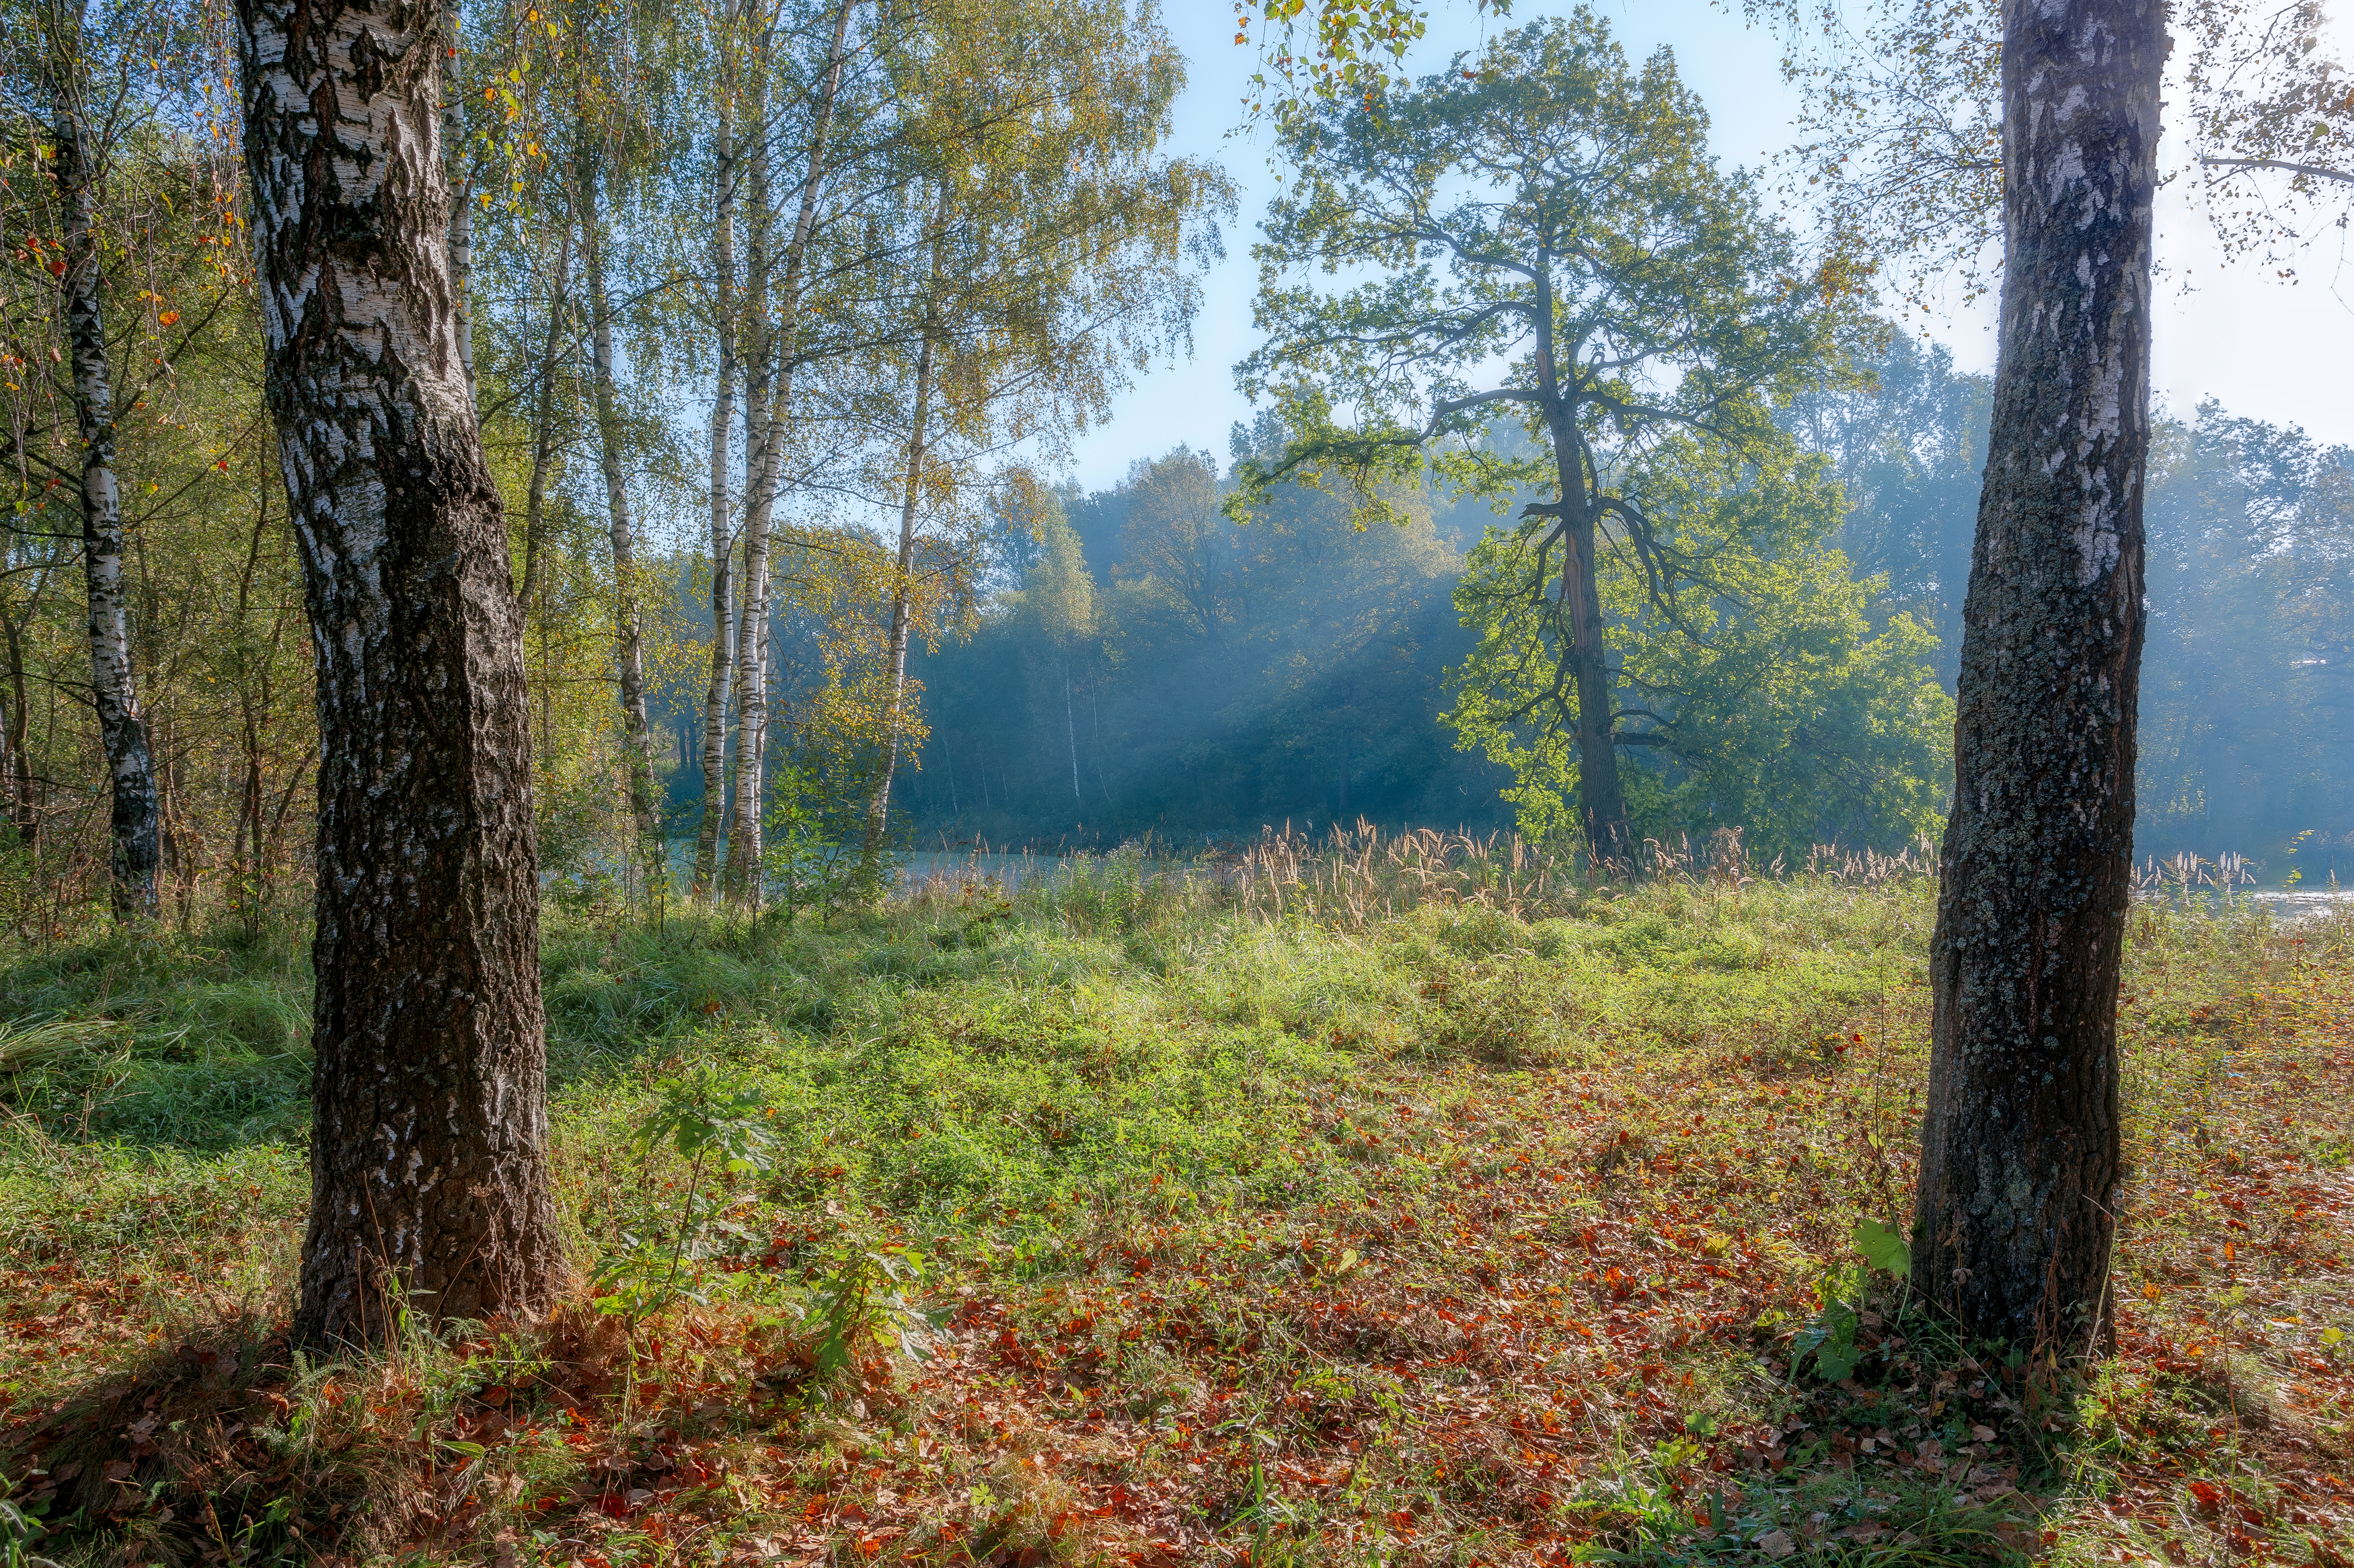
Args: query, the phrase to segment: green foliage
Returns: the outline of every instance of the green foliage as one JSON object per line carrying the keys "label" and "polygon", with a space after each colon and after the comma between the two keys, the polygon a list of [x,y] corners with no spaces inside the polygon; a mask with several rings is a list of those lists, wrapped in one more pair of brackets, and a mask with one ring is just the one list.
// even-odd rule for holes
{"label": "green foliage", "polygon": [[[1389,497],[1438,442],[1436,466],[1462,490],[1499,497],[1534,483],[1553,495],[1526,507],[1511,540],[1475,562],[1457,603],[1488,640],[1469,667],[1466,739],[1512,768],[1523,830],[1556,837],[1581,826],[1601,856],[1627,861],[1636,851],[1617,749],[1662,743],[1659,709],[1706,680],[1696,671],[1659,670],[1622,715],[1615,689],[1657,641],[1638,627],[1648,618],[1705,644],[1702,608],[1786,587],[1734,574],[1721,556],[1737,535],[1760,564],[1829,531],[1801,519],[1829,506],[1773,419],[1775,407],[1825,376],[1852,307],[1853,281],[1831,265],[1808,272],[1744,173],[1722,169],[1707,148],[1707,117],[1663,49],[1636,71],[1591,9],[1512,31],[1417,85],[1287,119],[1284,148],[1302,172],[1267,219],[1257,318],[1269,341],[1237,369],[1245,390],[1274,398],[1291,436],[1280,456],[1244,463],[1231,509],[1243,515],[1277,482],[1345,485],[1363,521],[1395,514]],[[1511,455],[1482,448],[1489,425],[1509,417],[1542,449]],[[1595,574],[1616,569],[1638,600],[1598,589]],[[1741,527],[1702,525],[1702,514],[1747,510]]]}
{"label": "green foliage", "polygon": [[886,1244],[873,1247],[852,1245],[832,1249],[821,1263],[812,1312],[818,1329],[814,1372],[822,1381],[851,1364],[864,1340],[883,1338],[913,1360],[927,1356],[938,1315],[920,1309],[914,1298],[924,1278],[924,1255],[901,1245]]}
{"label": "green foliage", "polygon": [[881,898],[888,868],[884,856],[855,832],[863,822],[866,800],[837,787],[828,789],[807,766],[786,766],[773,776],[763,838],[764,880],[771,908],[780,910],[788,926],[803,908],[829,916],[844,909],[870,905]]}
{"label": "green foliage", "polygon": [[[1796,862],[1815,843],[1896,846],[1937,831],[1950,766],[1951,703],[1935,680],[1935,638],[1902,612],[1873,627],[1872,596],[1882,584],[1854,581],[1843,556],[1820,543],[1836,521],[1839,495],[1821,461],[1784,440],[1760,444],[1760,461],[1737,465],[1697,442],[1668,442],[1629,478],[1664,550],[1686,565],[1684,576],[1663,581],[1617,552],[1597,564],[1628,696],[1620,744],[1642,748],[1624,763],[1637,828],[1662,841],[1737,826],[1752,853]],[[1515,775],[1504,797],[1517,807],[1522,833],[1542,842],[1566,842],[1575,827],[1577,697],[1556,620],[1523,586],[1534,570],[1530,533],[1492,529],[1473,553],[1455,599],[1481,641],[1450,676],[1457,700],[1446,717],[1465,747],[1477,747]]]}
{"label": "green foliage", "polygon": [[1854,1239],[1858,1249],[1873,1268],[1899,1278],[1910,1277],[1912,1260],[1910,1245],[1899,1233],[1877,1222],[1867,1219],[1857,1222]]}
{"label": "green foliage", "polygon": [[[1663,50],[1632,71],[1602,19],[1585,8],[1502,35],[1448,70],[1362,102],[1332,102],[1285,129],[1284,149],[1301,176],[1269,209],[1257,317],[1270,342],[1237,368],[1244,390],[1275,397],[1294,438],[1280,458],[1246,464],[1241,476],[1246,504],[1266,485],[1295,477],[1349,480],[1364,505],[1381,507],[1377,484],[1420,470],[1422,446],[1447,436],[1477,440],[1491,418],[1524,419],[1575,488],[1606,483],[1605,472],[1666,429],[1686,429],[1739,446],[1767,425],[1767,398],[1808,382],[1827,357],[1840,295],[1835,280],[1801,276],[1790,235],[1765,214],[1747,175],[1721,169],[1706,148],[1707,117]],[[1492,488],[1538,470],[1455,463]],[[1369,281],[1329,288],[1316,280],[1366,271]]]}
{"label": "green foliage", "polygon": [[630,1132],[630,1147],[642,1160],[665,1148],[688,1164],[689,1180],[675,1209],[664,1218],[670,1235],[625,1234],[598,1273],[598,1308],[624,1316],[633,1323],[681,1299],[705,1301],[707,1287],[702,1266],[718,1254],[743,1250],[754,1238],[736,1218],[732,1179],[765,1172],[774,1141],[764,1125],[769,1110],[758,1091],[725,1083],[706,1066],[663,1084],[655,1105]]}

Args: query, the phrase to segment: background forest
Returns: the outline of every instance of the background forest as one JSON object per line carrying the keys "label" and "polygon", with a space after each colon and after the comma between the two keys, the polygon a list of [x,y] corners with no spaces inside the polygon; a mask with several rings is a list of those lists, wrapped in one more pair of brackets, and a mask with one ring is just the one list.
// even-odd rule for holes
{"label": "background forest", "polygon": [[[697,19],[567,3],[468,8],[444,115],[477,396],[525,620],[542,867],[577,892],[774,894],[901,846],[1105,847],[1148,834],[1181,848],[1357,820],[1567,837],[1576,750],[1512,685],[1551,657],[1500,586],[1525,563],[1524,508],[1548,504],[1534,428],[1491,410],[1367,493],[1275,471],[1318,439],[1317,405],[1254,368],[1269,407],[1222,452],[1149,451],[1108,491],[1060,482],[1072,438],[1155,359],[1185,353],[1203,269],[1241,216],[1218,169],[1160,153],[1183,64],[1155,18],[1112,1],[925,6],[764,0]],[[10,530],[0,595],[0,771],[14,829],[0,885],[16,925],[57,930],[103,893],[116,858],[109,779],[145,768],[154,790],[159,898],[182,915],[216,901],[250,923],[302,906],[318,745],[298,560],[260,381],[258,316],[226,35],[201,7],[61,9],[11,1],[0,335]],[[1988,385],[1902,331],[1855,315],[1764,395],[1772,429],[1733,454],[1620,455],[1703,569],[1661,586],[1633,535],[1605,529],[1599,591],[1631,725],[1618,734],[1635,830],[1664,840],[1738,826],[1762,859],[1826,842],[1899,848],[1938,828]],[[2164,424],[2148,496],[2150,625],[2141,719],[2140,853],[2243,852],[2274,875],[2354,871],[2354,455],[2206,405]],[[111,380],[119,540],[85,544],[74,378],[96,364]],[[1681,172],[1750,214],[1761,255],[1786,242],[1750,189],[1702,157]],[[70,189],[58,140],[59,81],[80,95],[88,177]],[[1706,124],[1663,57],[1642,68],[1678,135]],[[126,657],[92,684],[103,560]],[[145,761],[110,739],[102,711],[134,714]],[[661,836],[669,878],[632,848]],[[75,348],[82,304],[103,354]]]}
{"label": "background forest", "polygon": [[[973,634],[919,661],[933,734],[904,795],[927,840],[1103,843],[1152,832],[1181,842],[1352,820],[1490,829],[1511,824],[1510,770],[1453,745],[1447,674],[1475,646],[1454,605],[1467,555],[1500,517],[1485,500],[1417,493],[1400,524],[1358,529],[1332,496],[1289,488],[1259,524],[1239,527],[1223,515],[1217,460],[1182,449],[1136,468],[1112,491],[1057,493],[1040,538],[1010,525],[993,538],[992,586]],[[2212,404],[2161,423],[2148,503],[2151,629],[2144,669],[2138,850],[2147,854],[2241,853],[2312,879],[2354,868],[2354,451],[2320,449],[2296,430],[2234,418]],[[1844,504],[1831,540],[1872,588],[1869,611],[1877,628],[1902,611],[1935,636],[1925,655],[1951,691],[1976,513],[1988,380],[1954,370],[1946,352],[1898,334],[1871,366],[1868,386],[1807,397],[1787,417],[1800,440],[1829,457]],[[1702,806],[1652,814],[1650,832],[1701,835],[1719,824]],[[1800,838],[1840,825],[1743,817],[1734,821]]]}

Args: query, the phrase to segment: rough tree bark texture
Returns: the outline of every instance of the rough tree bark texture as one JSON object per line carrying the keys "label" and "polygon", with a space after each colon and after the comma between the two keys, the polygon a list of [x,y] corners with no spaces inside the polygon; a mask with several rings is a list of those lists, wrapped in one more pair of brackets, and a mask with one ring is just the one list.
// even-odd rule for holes
{"label": "rough tree bark texture", "polygon": [[458,339],[460,315],[447,254],[447,196],[439,144],[442,11],[394,0],[239,0],[246,153],[252,185],[268,379],[316,652],[320,734],[312,1205],[294,1331],[312,1345],[378,1338],[398,1297],[433,1317],[535,1311],[551,1300],[564,1272],[546,1171],[544,1054],[528,723],[521,634],[500,503],[485,464]]}
{"label": "rough tree bark texture", "polygon": [[82,447],[81,504],[92,693],[111,790],[111,835],[113,909],[118,920],[151,917],[157,912],[162,846],[160,802],[147,731],[139,707],[124,599],[124,538],[116,476],[112,391],[101,303],[102,275],[96,230],[93,157],[80,103],[78,38],[64,35],[71,23],[60,20],[52,46],[54,169],[63,220],[67,269],[61,281],[77,421]]}
{"label": "rough tree bark texture", "polygon": [[2120,1169],[2115,1005],[2131,858],[2137,673],[2143,637],[2143,471],[2147,446],[2151,227],[2165,37],[2162,0],[2005,0],[2003,57],[2006,264],[1993,420],[1967,601],[1958,694],[1956,788],[1933,949],[1933,1057],[1920,1184],[1914,1282],[1977,1333],[2063,1353],[2104,1338]]}
{"label": "rough tree bark texture", "polygon": [[617,671],[628,764],[631,809],[640,842],[660,854],[660,825],[651,767],[650,728],[644,685],[642,621],[637,602],[633,523],[625,483],[614,383],[610,308],[605,287],[602,237],[598,208],[598,175],[592,157],[584,150],[579,162],[582,247],[592,321],[592,366],[601,470],[608,497],[616,588],[615,612]]}
{"label": "rough tree bark texture", "polygon": [[476,381],[469,286],[472,255],[472,224],[473,194],[463,141],[462,90],[458,80],[461,20],[457,4],[443,6],[444,79],[442,91],[442,122],[443,153],[452,166],[450,172],[449,263],[457,305],[457,334],[461,365],[470,400],[476,397]]}

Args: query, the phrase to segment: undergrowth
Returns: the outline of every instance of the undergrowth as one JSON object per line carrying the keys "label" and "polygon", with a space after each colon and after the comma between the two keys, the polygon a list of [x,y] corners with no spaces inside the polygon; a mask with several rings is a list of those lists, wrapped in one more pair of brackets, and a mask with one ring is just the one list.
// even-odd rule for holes
{"label": "undergrowth", "polygon": [[1856,1243],[1907,1223],[1925,1054],[1930,885],[1911,874],[1759,878],[1704,865],[1626,887],[1523,879],[1507,860],[1419,900],[1327,867],[1278,898],[1234,873],[1171,877],[1119,856],[1022,889],[944,878],[878,913],[825,926],[671,919],[661,931],[559,922],[544,934],[555,1169],[581,1289],[550,1321],[405,1329],[366,1361],[306,1361],[283,1342],[303,1204],[308,969],[299,938],[120,939],[13,956],[0,970],[0,1378],[12,1552],[67,1562],[675,1562],[1824,1563],[2276,1561],[2337,1567],[2354,1520],[2354,1353],[2345,1255],[2354,1215],[2354,925],[2151,905],[2133,916],[2124,1022],[2131,1183],[2117,1260],[2118,1353],[2055,1379],[1949,1336]]}

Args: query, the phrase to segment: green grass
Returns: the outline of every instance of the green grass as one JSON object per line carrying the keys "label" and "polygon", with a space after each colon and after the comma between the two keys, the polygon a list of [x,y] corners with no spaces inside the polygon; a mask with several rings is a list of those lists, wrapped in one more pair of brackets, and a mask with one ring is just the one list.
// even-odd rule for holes
{"label": "green grass", "polygon": [[[584,1278],[678,1229],[690,1172],[630,1136],[652,1106],[693,1081],[758,1092],[767,1169],[720,1184],[732,1239],[687,1269],[708,1308],[679,1307],[629,1343],[632,1394],[581,1393],[552,1426],[589,1445],[504,1438],[516,1487],[423,1516],[303,1476],[359,1547],[462,1560],[502,1529],[550,1560],[721,1561],[739,1538],[785,1552],[949,1562],[1027,1549],[1079,1561],[1464,1562],[1613,1550],[1649,1563],[1760,1561],[1757,1539],[1779,1531],[1807,1563],[2014,1561],[2047,1529],[2059,1560],[2089,1560],[2158,1529],[2153,1493],[2238,1465],[2256,1522],[2205,1520],[2199,1551],[2240,1532],[2294,1561],[2301,1518],[2338,1518],[2318,1473],[2354,1468],[2344,1360],[2349,1208],[2298,1195],[2345,1166],[2354,1070],[2338,1001],[2354,972],[2354,929],[2150,907],[2134,917],[2125,1030],[2137,1205],[2119,1255],[2127,1350],[2050,1420],[2049,1397],[1914,1323],[1839,1387],[1793,1366],[1792,1341],[1855,1266],[1853,1224],[1906,1214],[1925,1044],[1927,884],[1681,880],[1378,907],[1338,881],[1271,916],[1246,886],[1155,880],[1117,857],[1008,901],[988,886],[935,885],[886,913],[814,928],[674,919],[663,932],[553,924],[544,937],[556,1178]],[[18,955],[0,969],[1,1394],[21,1414],[228,1325],[283,1318],[304,1201],[306,959],[292,938],[249,945],[164,938]],[[945,1351],[922,1366],[867,1360],[857,1414],[818,1389],[779,1396],[775,1349],[860,1251],[886,1244],[928,1258],[918,1304],[955,1313]],[[613,1343],[562,1324],[525,1339],[415,1351],[432,1376],[376,1371],[360,1447],[384,1473],[434,1475],[482,1415],[464,1396],[500,1355],[594,1361]],[[2301,1205],[2264,1234],[2269,1277],[2188,1287],[2226,1267],[2197,1214],[2233,1192]],[[2254,1427],[2190,1442],[2190,1412],[2213,1410],[2191,1330],[2243,1386],[2284,1378]],[[658,1499],[616,1510],[588,1457],[598,1443],[677,1456],[622,1491]],[[289,1422],[323,1432],[354,1417],[313,1386]]]}

